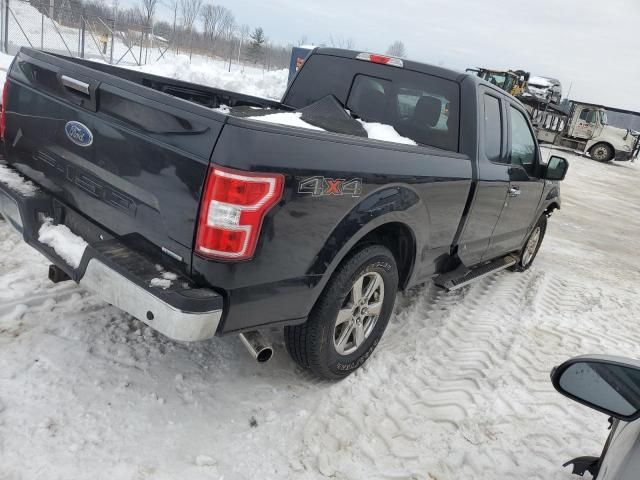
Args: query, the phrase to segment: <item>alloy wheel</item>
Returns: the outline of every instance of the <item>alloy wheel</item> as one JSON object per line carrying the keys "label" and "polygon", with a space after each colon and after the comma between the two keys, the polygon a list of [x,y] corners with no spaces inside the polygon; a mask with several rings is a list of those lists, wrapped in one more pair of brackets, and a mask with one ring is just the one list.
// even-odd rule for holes
{"label": "alloy wheel", "polygon": [[384,297],[384,282],[382,276],[376,272],[367,272],[358,277],[345,299],[336,319],[334,330],[334,346],[338,354],[345,356],[353,353],[365,342],[372,332],[381,313]]}

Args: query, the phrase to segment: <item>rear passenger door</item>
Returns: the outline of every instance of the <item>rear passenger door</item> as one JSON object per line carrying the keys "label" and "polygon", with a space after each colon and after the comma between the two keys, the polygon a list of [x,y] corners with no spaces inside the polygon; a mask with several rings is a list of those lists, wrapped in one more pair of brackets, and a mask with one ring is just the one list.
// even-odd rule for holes
{"label": "rear passenger door", "polygon": [[506,127],[508,123],[504,95],[488,88],[480,87],[478,101],[479,120],[478,127],[478,180],[472,205],[462,234],[459,241],[458,256],[466,266],[472,266],[482,261],[486,256],[493,234],[501,215],[506,200],[510,182],[509,176],[507,132]]}
{"label": "rear passenger door", "polygon": [[545,181],[541,178],[540,152],[526,112],[514,103],[505,102],[508,121],[508,143],[507,152],[509,187],[500,218],[495,228],[489,248],[483,259],[487,260],[521,248],[530,229],[535,221],[541,199]]}

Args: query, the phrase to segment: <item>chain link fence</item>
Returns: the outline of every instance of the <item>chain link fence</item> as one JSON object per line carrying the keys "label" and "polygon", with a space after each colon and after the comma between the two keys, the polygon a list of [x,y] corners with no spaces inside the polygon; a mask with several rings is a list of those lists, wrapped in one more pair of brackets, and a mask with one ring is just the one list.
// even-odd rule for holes
{"label": "chain link fence", "polygon": [[141,65],[155,61],[163,56],[171,46],[167,39],[154,34],[151,28],[141,24],[119,23],[113,18],[88,14],[85,8],[72,0],[0,0],[0,40],[2,51],[9,54],[14,54],[23,46],[65,55],[101,61],[112,64],[124,64]]}

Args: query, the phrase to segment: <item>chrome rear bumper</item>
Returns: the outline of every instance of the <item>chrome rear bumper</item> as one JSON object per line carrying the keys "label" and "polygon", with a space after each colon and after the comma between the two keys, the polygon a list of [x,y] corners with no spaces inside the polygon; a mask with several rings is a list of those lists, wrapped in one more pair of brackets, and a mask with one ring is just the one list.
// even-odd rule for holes
{"label": "chrome rear bumper", "polygon": [[222,309],[202,312],[187,312],[174,307],[107,266],[99,260],[92,258],[88,263],[86,270],[78,284],[96,293],[106,302],[119,308],[170,338],[181,341],[196,341],[210,338],[214,336],[222,316]]}
{"label": "chrome rear bumper", "polygon": [[[73,270],[54,250],[38,241],[38,233],[41,223],[39,217],[48,215],[52,199],[46,192],[39,192],[35,197],[25,197],[0,182],[0,213],[13,228],[22,236],[23,240],[42,254],[80,285],[94,292],[108,303],[124,311],[170,338],[181,341],[194,341],[208,339],[215,335],[223,315],[223,297],[211,289],[199,288],[186,279],[175,284],[191,283],[187,285],[164,290],[150,285],[149,279],[157,276],[156,263],[137,252],[129,251],[127,255],[129,263],[118,262],[118,258],[127,247],[121,244],[108,248],[104,245],[89,245],[85,250],[79,267]],[[132,272],[129,267],[132,258],[137,262]],[[120,255],[113,255],[111,251],[117,251]]]}

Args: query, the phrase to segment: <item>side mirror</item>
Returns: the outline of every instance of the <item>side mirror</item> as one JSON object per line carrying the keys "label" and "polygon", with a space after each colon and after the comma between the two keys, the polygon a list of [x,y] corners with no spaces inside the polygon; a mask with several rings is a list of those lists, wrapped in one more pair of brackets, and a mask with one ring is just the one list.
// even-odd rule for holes
{"label": "side mirror", "polygon": [[640,418],[640,362],[619,357],[599,355],[574,357],[552,371],[552,382],[558,392],[571,399],[596,410],[623,421],[629,422]]}
{"label": "side mirror", "polygon": [[545,179],[550,180],[560,181],[564,179],[567,173],[569,167],[569,163],[565,158],[557,156],[551,156],[549,160],[546,168]]}

